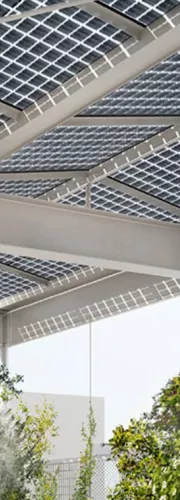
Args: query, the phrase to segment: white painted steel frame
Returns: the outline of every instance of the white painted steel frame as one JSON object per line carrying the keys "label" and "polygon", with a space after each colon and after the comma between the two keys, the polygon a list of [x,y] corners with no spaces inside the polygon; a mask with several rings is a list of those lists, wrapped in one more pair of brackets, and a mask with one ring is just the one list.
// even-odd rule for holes
{"label": "white painted steel frame", "polygon": [[90,127],[121,126],[165,126],[180,125],[180,117],[176,115],[143,115],[145,116],[140,115],[122,116],[124,115],[118,116],[117,115],[111,116],[98,116],[96,115],[88,116],[81,115],[83,116],[77,116],[73,117],[66,122],[66,126],[86,127]]}
{"label": "white painted steel frame", "polygon": [[[1,158],[7,156],[46,131],[67,120],[117,87],[126,83],[129,79],[133,78],[178,50],[180,43],[180,10],[174,9],[177,14],[174,28],[161,20],[153,24],[155,31],[145,28],[141,41],[135,44],[127,43],[121,51],[114,51],[114,56],[105,56],[102,63],[94,63],[92,73],[84,72],[74,79],[74,86],[70,82],[70,87],[61,86],[62,95],[57,100],[52,97],[53,107],[46,103],[45,110],[42,114],[35,105],[31,112],[24,113],[19,123],[13,125],[9,136],[1,134]],[[148,272],[170,276],[180,276],[180,266],[178,254],[180,235],[178,226],[123,218],[89,211],[81,211],[85,220],[81,226],[81,241],[76,243],[76,248],[72,248],[75,240],[69,230],[67,217],[64,218],[63,228],[65,240],[61,237],[60,245],[65,242],[67,255],[72,258],[68,251],[73,249],[73,257],[82,259],[82,250],[84,259],[96,263],[102,262],[106,265],[112,263],[112,269],[120,269],[123,252],[125,252],[125,262],[133,270],[138,268],[138,272]],[[9,245],[14,248],[15,253],[20,252],[17,243],[22,245],[23,256],[37,250],[34,245],[39,246],[38,252],[44,255],[44,249],[54,255],[64,255],[64,248],[57,248],[61,226],[59,219],[51,227],[53,234],[46,231],[47,241],[45,237],[45,226],[41,226],[39,217],[41,210],[48,210],[48,217],[43,217],[44,224],[49,218],[51,207],[41,203],[36,211],[36,203],[15,200],[21,204],[21,215],[24,211],[25,224],[18,223],[21,219],[16,211],[13,199],[2,197],[0,201],[0,246],[1,250]],[[116,164],[117,158],[96,167],[83,182],[85,187],[122,167],[127,165],[179,139],[179,128],[177,126],[164,133],[124,153],[118,159],[120,166]],[[17,334],[19,340],[19,329],[23,328],[27,321],[39,320],[39,303],[12,313],[13,321],[13,333]],[[147,278],[152,283],[163,278],[125,272],[125,285],[122,291],[118,282],[118,293],[127,293],[131,288],[130,281],[135,275],[134,289],[147,286]],[[94,282],[94,291],[91,287],[93,302],[101,300],[100,291]],[[64,305],[66,312],[69,307],[76,306],[74,300],[77,296],[77,289],[74,296],[66,295],[70,301]],[[45,319],[53,311],[48,309],[46,300],[43,304],[42,314]],[[79,210],[70,209],[76,224],[80,229],[78,216]],[[122,274],[116,273],[111,278],[115,281],[122,280]],[[108,276],[106,293],[110,296],[110,278]],[[4,202],[9,204],[3,220],[2,210],[5,206]],[[87,223],[88,216],[93,218],[97,225]],[[91,247],[89,238],[86,242],[86,234],[90,227]],[[81,288],[85,305],[89,299]],[[32,317],[33,307],[37,307],[37,316]],[[75,180],[73,186],[74,190],[79,189]],[[112,296],[116,293],[116,289],[112,287]],[[109,249],[106,244],[107,241],[112,243]],[[62,213],[62,208],[58,206],[58,213]],[[38,234],[42,242],[38,245]],[[58,309],[54,313],[60,314],[58,302]],[[112,230],[115,239],[111,240]],[[117,229],[117,240],[115,236],[115,229]],[[25,210],[31,206],[29,213]],[[102,228],[102,217],[105,222]],[[39,232],[40,226],[42,230],[41,236]],[[14,227],[15,218],[18,222]],[[122,239],[122,229],[124,225],[123,237]],[[96,248],[91,248],[95,242]],[[103,283],[102,290],[106,290]]]}
{"label": "white painted steel frame", "polygon": [[9,181],[32,181],[53,179],[63,181],[68,180],[73,178],[74,179],[82,178],[82,171],[78,170],[52,171],[39,171],[33,170],[35,171],[27,171],[13,172],[7,171],[9,172],[0,171],[0,182]]}
{"label": "white painted steel frame", "polygon": [[0,198],[0,252],[36,258],[70,262],[90,266],[99,266],[107,269],[120,270],[124,269],[128,271],[176,278],[180,278],[180,261],[179,257],[180,239],[180,228],[178,224],[164,223],[107,213],[95,210],[51,204],[40,201],[33,201],[22,198],[5,196]]}

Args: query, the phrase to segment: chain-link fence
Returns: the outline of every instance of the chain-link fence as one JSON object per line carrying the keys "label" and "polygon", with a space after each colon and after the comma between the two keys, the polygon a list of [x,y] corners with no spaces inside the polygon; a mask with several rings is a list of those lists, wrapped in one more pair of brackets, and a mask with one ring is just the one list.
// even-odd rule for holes
{"label": "chain-link fence", "polygon": [[[91,492],[91,498],[94,500],[106,500],[109,489],[114,487],[118,480],[118,473],[115,462],[108,460],[109,455],[100,456],[96,456],[96,467],[92,483]],[[48,467],[48,470],[55,473],[58,468],[58,487],[61,500],[71,500],[78,475],[80,464],[78,459],[67,460],[56,462],[51,462]]]}

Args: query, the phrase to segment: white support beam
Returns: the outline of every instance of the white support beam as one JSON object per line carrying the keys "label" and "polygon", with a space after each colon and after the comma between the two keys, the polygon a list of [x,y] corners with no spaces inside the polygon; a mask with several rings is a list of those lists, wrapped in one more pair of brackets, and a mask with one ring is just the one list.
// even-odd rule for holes
{"label": "white support beam", "polygon": [[135,197],[135,198],[150,204],[163,210],[167,211],[172,214],[174,215],[176,214],[180,219],[180,207],[174,205],[156,197],[137,189],[127,185],[117,180],[113,179],[109,177],[106,177],[102,182],[103,185],[114,189],[120,191],[120,192],[130,196]]}
{"label": "white support beam", "polygon": [[[149,287],[162,282],[162,277],[154,277],[147,275],[141,275],[134,273],[112,273],[108,272],[106,276],[94,278],[87,283],[76,281],[76,285],[67,287],[66,290],[55,294],[53,287],[49,288],[49,295],[43,300],[35,301],[31,304],[10,312],[8,315],[11,320],[11,339],[12,345],[23,341],[21,334],[23,335],[25,326],[31,325],[35,325],[34,332],[37,327],[37,337],[39,330],[43,335],[43,327],[39,326],[44,322],[44,331],[46,321],[50,318],[56,318],[68,312],[75,311],[78,317],[78,310],[82,310],[83,308],[120,295],[124,295],[130,292]],[[156,289],[151,288],[151,294],[154,294],[154,300],[158,300]],[[54,321],[54,331],[56,331],[56,324]],[[53,320],[52,323],[52,329],[51,334],[53,331]]]}
{"label": "white support beam", "polygon": [[41,102],[38,107],[33,108],[31,112],[26,111],[26,122],[22,121],[19,127],[16,127],[12,133],[1,140],[0,159],[4,158],[21,148],[25,144],[29,143],[47,131],[67,121],[73,116],[79,114],[82,110],[96,102],[117,88],[122,86],[142,73],[178,51],[180,47],[180,24],[172,28],[169,23],[164,21],[164,25],[162,28],[162,20],[155,24],[154,31],[149,27],[144,30],[140,41],[134,45],[129,42],[129,46],[123,53],[120,48],[112,63],[109,57],[103,58],[103,64],[98,62],[94,64],[92,70],[88,68],[88,72],[83,72],[76,77],[75,76],[73,81],[62,87],[57,99],[51,99],[51,104],[46,105],[46,110],[42,112]]}
{"label": "white support beam", "polygon": [[141,116],[142,115],[122,116],[98,116],[94,115],[90,116],[83,115],[81,116],[76,116],[72,118],[66,122],[66,126],[87,127],[95,127],[118,126],[166,126],[168,127],[172,125],[180,125],[180,116],[168,115]]}
{"label": "white support beam", "polygon": [[42,196],[43,200],[50,200],[55,202],[60,200],[62,201],[80,190],[85,189],[88,183],[93,184],[103,181],[107,176],[110,176],[118,172],[159,151],[174,144],[180,139],[180,125],[168,129],[151,137],[151,138],[144,141],[115,156],[85,173],[85,179],[79,177],[77,181],[76,178],[69,181],[67,185],[63,183],[60,187],[55,188]]}
{"label": "white support beam", "polygon": [[176,224],[170,224],[141,219],[111,214],[99,211],[46,203],[42,201],[27,200],[23,198],[2,196],[0,200],[0,252],[37,258],[77,263],[89,266],[96,266],[116,270],[126,269],[128,271],[176,278],[180,278],[180,260],[179,256],[180,240],[180,226]]}
{"label": "white support beam", "polygon": [[118,30],[122,30],[127,33],[131,36],[140,39],[142,35],[144,28],[139,24],[126,16],[125,16],[114,10],[104,4],[98,3],[94,2],[93,4],[86,5],[83,7],[83,11],[84,10],[93,16],[98,18],[105,22],[105,23],[110,24],[117,28]]}
{"label": "white support beam", "polygon": [[52,180],[52,179],[64,181],[71,179],[75,179],[81,178],[82,180],[82,171],[76,170],[67,170],[63,171],[32,171],[12,172],[8,171],[8,172],[1,171],[0,174],[0,182],[5,181],[26,181],[47,180]]}
{"label": "white support beam", "polygon": [[0,278],[1,276],[1,271],[7,273],[19,276],[22,278],[26,280],[30,280],[32,282],[37,283],[37,284],[46,286],[49,282],[50,281],[46,279],[35,274],[28,272],[22,270],[10,265],[4,264],[3,265],[0,261]]}
{"label": "white support beam", "polygon": [[21,111],[18,109],[1,101],[0,102],[0,114],[2,114],[10,118],[11,118],[16,121],[20,120],[21,114],[22,116],[22,111]]}
{"label": "white support beam", "polygon": [[61,2],[43,7],[36,9],[27,10],[23,12],[20,13],[12,14],[0,17],[0,24],[4,24],[19,21],[17,20],[25,19],[30,17],[34,17],[45,14],[62,10],[73,7],[82,7],[82,6],[94,1],[95,0],[65,0],[65,2]]}

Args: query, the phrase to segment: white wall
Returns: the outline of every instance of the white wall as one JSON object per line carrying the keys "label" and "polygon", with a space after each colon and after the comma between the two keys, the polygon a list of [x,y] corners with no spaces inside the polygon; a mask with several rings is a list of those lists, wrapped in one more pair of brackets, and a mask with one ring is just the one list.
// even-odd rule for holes
{"label": "white wall", "polygon": [[[51,458],[54,460],[64,459],[78,457],[83,446],[81,438],[81,432],[82,422],[87,422],[87,417],[89,409],[89,398],[84,396],[59,395],[49,394],[28,393],[24,393],[23,398],[27,403],[29,409],[33,413],[36,405],[41,405],[43,401],[52,402],[57,413],[57,418],[56,422],[59,429],[59,436],[53,440],[55,446]],[[104,399],[96,397],[92,400],[97,426],[96,436],[94,441],[96,444],[104,442]],[[15,406],[16,402],[12,402],[13,406]]]}

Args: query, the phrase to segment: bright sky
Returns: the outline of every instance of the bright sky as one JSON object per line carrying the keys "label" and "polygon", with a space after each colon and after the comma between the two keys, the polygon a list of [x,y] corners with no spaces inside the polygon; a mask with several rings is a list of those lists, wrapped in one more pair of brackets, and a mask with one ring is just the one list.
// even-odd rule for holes
{"label": "bright sky", "polygon": [[[93,395],[104,397],[106,406],[106,440],[111,434],[111,430],[120,423],[127,424],[130,416],[137,416],[151,406],[151,396],[159,390],[166,382],[168,378],[179,372],[180,368],[180,333],[179,329],[180,303],[180,298],[178,298],[97,322],[92,325],[93,347]],[[70,394],[88,395],[89,387],[88,351],[89,345],[89,327],[85,326],[15,347],[9,350],[9,367],[11,371],[23,374],[25,379],[24,391]]]}

